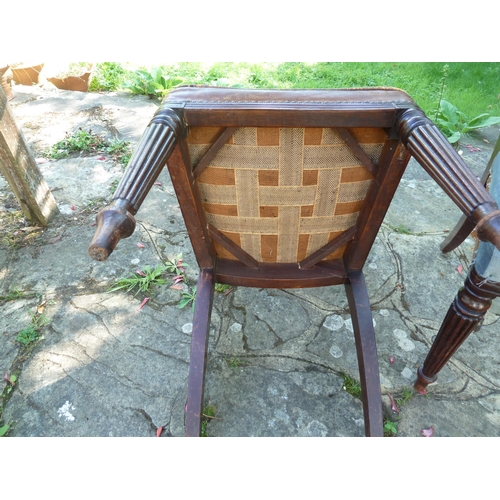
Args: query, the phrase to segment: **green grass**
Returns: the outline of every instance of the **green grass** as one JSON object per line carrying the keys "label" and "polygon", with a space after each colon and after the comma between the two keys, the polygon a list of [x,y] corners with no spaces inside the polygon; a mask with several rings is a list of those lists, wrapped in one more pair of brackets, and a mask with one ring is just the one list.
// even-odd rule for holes
{"label": "green grass", "polygon": [[307,88],[395,87],[405,90],[431,118],[435,119],[441,97],[451,103],[469,118],[473,118],[483,113],[488,113],[493,116],[500,116],[500,104],[498,82],[500,78],[500,63],[446,62],[370,62],[321,62],[313,63],[295,62],[273,63],[232,63],[228,62],[206,63],[187,62],[158,66],[132,66],[127,63],[105,62],[96,65],[90,89],[94,91],[127,89],[132,92],[161,97],[175,85],[202,85],[256,88],[276,88],[280,89]]}
{"label": "green grass", "polygon": [[353,379],[346,374],[344,373],[339,374],[344,378],[344,383],[342,388],[351,395],[356,398],[360,399],[362,395],[361,387],[359,382],[354,379]]}
{"label": "green grass", "polygon": [[207,437],[207,425],[210,419],[215,418],[216,410],[214,405],[209,405],[203,409],[202,415],[201,428],[201,437]]}
{"label": "green grass", "polygon": [[112,292],[120,290],[125,290],[127,293],[135,290],[135,294],[140,292],[145,293],[150,293],[153,286],[165,284],[165,280],[161,277],[169,270],[166,266],[159,264],[153,270],[148,264],[143,270],[139,270],[129,276],[129,277],[120,279],[108,289],[108,292]]}
{"label": "green grass", "polygon": [[[163,76],[170,79],[182,79],[183,84],[190,84],[224,86],[238,86],[256,88],[341,88],[387,86],[400,88],[408,92],[417,103],[432,118],[438,105],[443,87],[444,66],[448,65],[443,97],[467,115],[473,117],[485,112],[495,115],[500,115],[500,107],[498,82],[500,78],[500,63],[442,63],[438,62],[406,63],[402,62],[364,63],[359,62],[331,63],[326,62],[310,63],[228,63],[221,62],[212,64],[200,63],[179,63],[161,67]],[[130,71],[129,76],[125,76],[125,80],[132,78]]]}

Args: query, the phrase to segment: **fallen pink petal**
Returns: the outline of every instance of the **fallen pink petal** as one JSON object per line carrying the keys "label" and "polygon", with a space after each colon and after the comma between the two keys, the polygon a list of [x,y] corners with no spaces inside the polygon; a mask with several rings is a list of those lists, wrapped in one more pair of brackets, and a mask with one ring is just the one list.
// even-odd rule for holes
{"label": "fallen pink petal", "polygon": [[421,430],[421,434],[425,437],[432,437],[434,433],[434,429],[432,425],[430,428],[423,429]]}
{"label": "fallen pink petal", "polygon": [[160,437],[163,429],[164,428],[161,427],[157,428],[156,437]]}
{"label": "fallen pink petal", "polygon": [[422,395],[426,395],[427,393],[426,389],[424,389],[420,391],[417,391]]}
{"label": "fallen pink petal", "polygon": [[389,359],[390,364],[393,364],[395,362],[395,358],[392,356],[390,356]]}
{"label": "fallen pink petal", "polygon": [[155,182],[154,185],[161,186],[162,186],[162,183],[160,182]]}
{"label": "fallen pink petal", "polygon": [[36,161],[37,164],[41,164],[49,162],[49,160],[45,158],[37,158]]}
{"label": "fallen pink petal", "polygon": [[143,244],[139,242],[138,244],[137,242],[137,246],[140,248],[145,248],[145,244],[144,246]]}
{"label": "fallen pink petal", "polygon": [[11,381],[9,374],[6,372],[4,375],[4,380],[5,380],[14,387],[15,383]]}
{"label": "fallen pink petal", "polygon": [[173,285],[169,287],[171,288],[170,289],[178,290],[182,290],[185,288],[181,285]]}
{"label": "fallen pink petal", "polygon": [[75,211],[76,209],[74,205],[71,205],[70,208],[71,210]]}
{"label": "fallen pink petal", "polygon": [[149,300],[150,299],[146,297],[142,302],[139,307],[138,310],[141,310]]}
{"label": "fallen pink petal", "polygon": [[391,408],[393,412],[399,413],[399,409],[398,409],[396,404],[391,394],[388,392],[387,394],[391,402]]}
{"label": "fallen pink petal", "polygon": [[136,273],[141,276],[144,277],[146,276],[146,274],[140,270],[136,270]]}
{"label": "fallen pink petal", "polygon": [[457,268],[458,273],[461,275],[463,272],[463,267],[462,265],[458,265]]}
{"label": "fallen pink petal", "polygon": [[177,275],[172,278],[174,282],[174,284],[178,284],[184,282],[184,277],[180,275]]}
{"label": "fallen pink petal", "polygon": [[97,157],[97,160],[104,161],[102,160],[106,160],[106,158],[104,156],[101,156]]}

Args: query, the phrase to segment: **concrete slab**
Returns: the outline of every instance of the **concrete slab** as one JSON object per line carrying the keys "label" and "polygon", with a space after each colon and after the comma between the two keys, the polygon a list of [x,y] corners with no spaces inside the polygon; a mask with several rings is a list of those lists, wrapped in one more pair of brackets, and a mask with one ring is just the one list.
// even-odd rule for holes
{"label": "concrete slab", "polygon": [[[144,296],[106,291],[117,279],[182,253],[189,285],[195,285],[198,270],[168,173],[163,172],[137,215],[137,232],[121,243],[106,264],[92,261],[86,251],[93,234],[95,212],[110,199],[109,184],[121,175],[120,165],[86,156],[40,164],[59,205],[67,208],[48,229],[20,239],[18,248],[12,244],[12,232],[23,230],[22,220],[11,220],[16,208],[6,184],[0,179],[0,218],[2,222],[0,260],[0,371],[19,374],[16,387],[6,395],[7,381],[0,382],[0,390],[4,390],[2,423],[12,423],[11,436],[154,436],[160,426],[163,436],[183,436],[192,314],[190,308],[178,309],[181,291],[170,288],[171,282],[152,290],[148,303],[139,309]],[[493,306],[479,332],[472,334],[424,397],[411,392],[416,370],[422,362],[451,301],[464,280],[475,243],[470,239],[450,255],[440,255],[439,245],[460,214],[419,165],[412,161],[398,190],[365,267],[377,339],[386,417],[398,420],[398,436],[418,436],[423,428],[434,426],[436,436],[498,436],[500,432],[499,310]],[[215,407],[215,417],[206,424],[208,436],[358,436],[363,434],[361,402],[344,390],[344,377],[359,378],[350,316],[343,287],[329,287],[320,289],[270,290],[236,288],[227,294],[216,294],[211,327],[205,404]],[[121,95],[76,93],[20,87],[11,105],[31,147],[40,155],[45,149],[81,126],[136,143],[157,106],[152,100]],[[31,350],[23,350],[15,338],[20,330],[28,326],[37,307],[50,322],[40,330],[44,338]],[[492,148],[485,142],[481,152],[463,151],[464,158],[480,174]],[[392,412],[388,392],[401,404],[399,416]],[[16,288],[25,295],[10,301],[6,296]]]}

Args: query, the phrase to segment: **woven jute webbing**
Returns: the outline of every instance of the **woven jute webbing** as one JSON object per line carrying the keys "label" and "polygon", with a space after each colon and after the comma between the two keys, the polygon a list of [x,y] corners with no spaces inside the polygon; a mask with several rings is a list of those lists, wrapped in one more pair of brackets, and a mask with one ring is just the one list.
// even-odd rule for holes
{"label": "woven jute webbing", "polygon": [[[197,180],[207,221],[259,262],[273,262],[284,263],[299,262],[319,249],[355,224],[373,177],[357,156],[345,143],[333,128],[248,128],[238,128],[212,159]],[[222,130],[216,127],[191,128],[188,138],[190,156],[194,168],[207,152]],[[382,129],[348,129],[371,161],[376,165],[387,136]],[[236,259],[228,250],[216,243],[216,250],[222,258]],[[344,247],[329,255],[328,259],[341,257]]]}

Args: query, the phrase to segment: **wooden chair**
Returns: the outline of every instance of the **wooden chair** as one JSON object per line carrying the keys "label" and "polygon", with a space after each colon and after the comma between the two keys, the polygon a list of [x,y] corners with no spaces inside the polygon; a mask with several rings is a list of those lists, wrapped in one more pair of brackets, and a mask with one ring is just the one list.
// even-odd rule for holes
{"label": "wooden chair", "polygon": [[344,285],[352,317],[359,367],[366,435],[383,436],[383,418],[377,353],[369,300],[362,269],[407,163],[412,154],[471,220],[481,225],[480,237],[500,246],[500,213],[493,199],[434,125],[405,92],[395,89],[311,90],[255,90],[220,88],[184,87],[171,91],[147,128],[109,206],[97,214],[98,227],[88,252],[95,260],[106,260],[121,239],[131,235],[135,226],[134,216],[163,166],[167,164],[200,270],[194,315],[186,413],[186,432],[188,436],[199,436],[207,348],[214,283],[242,286],[284,288]]}
{"label": "wooden chair", "polygon": [[[463,287],[458,293],[450,307],[443,323],[423,364],[419,369],[415,389],[422,392],[428,384],[436,381],[437,375],[474,329],[478,328],[494,298],[500,296],[500,251],[487,241],[480,241],[474,260],[470,268]],[[500,136],[481,179],[481,184],[489,186],[490,193],[496,202],[500,204]],[[458,247],[476,227],[474,223],[463,215],[458,223],[443,242],[441,248],[444,253],[449,252]],[[480,230],[481,224],[476,226]]]}

